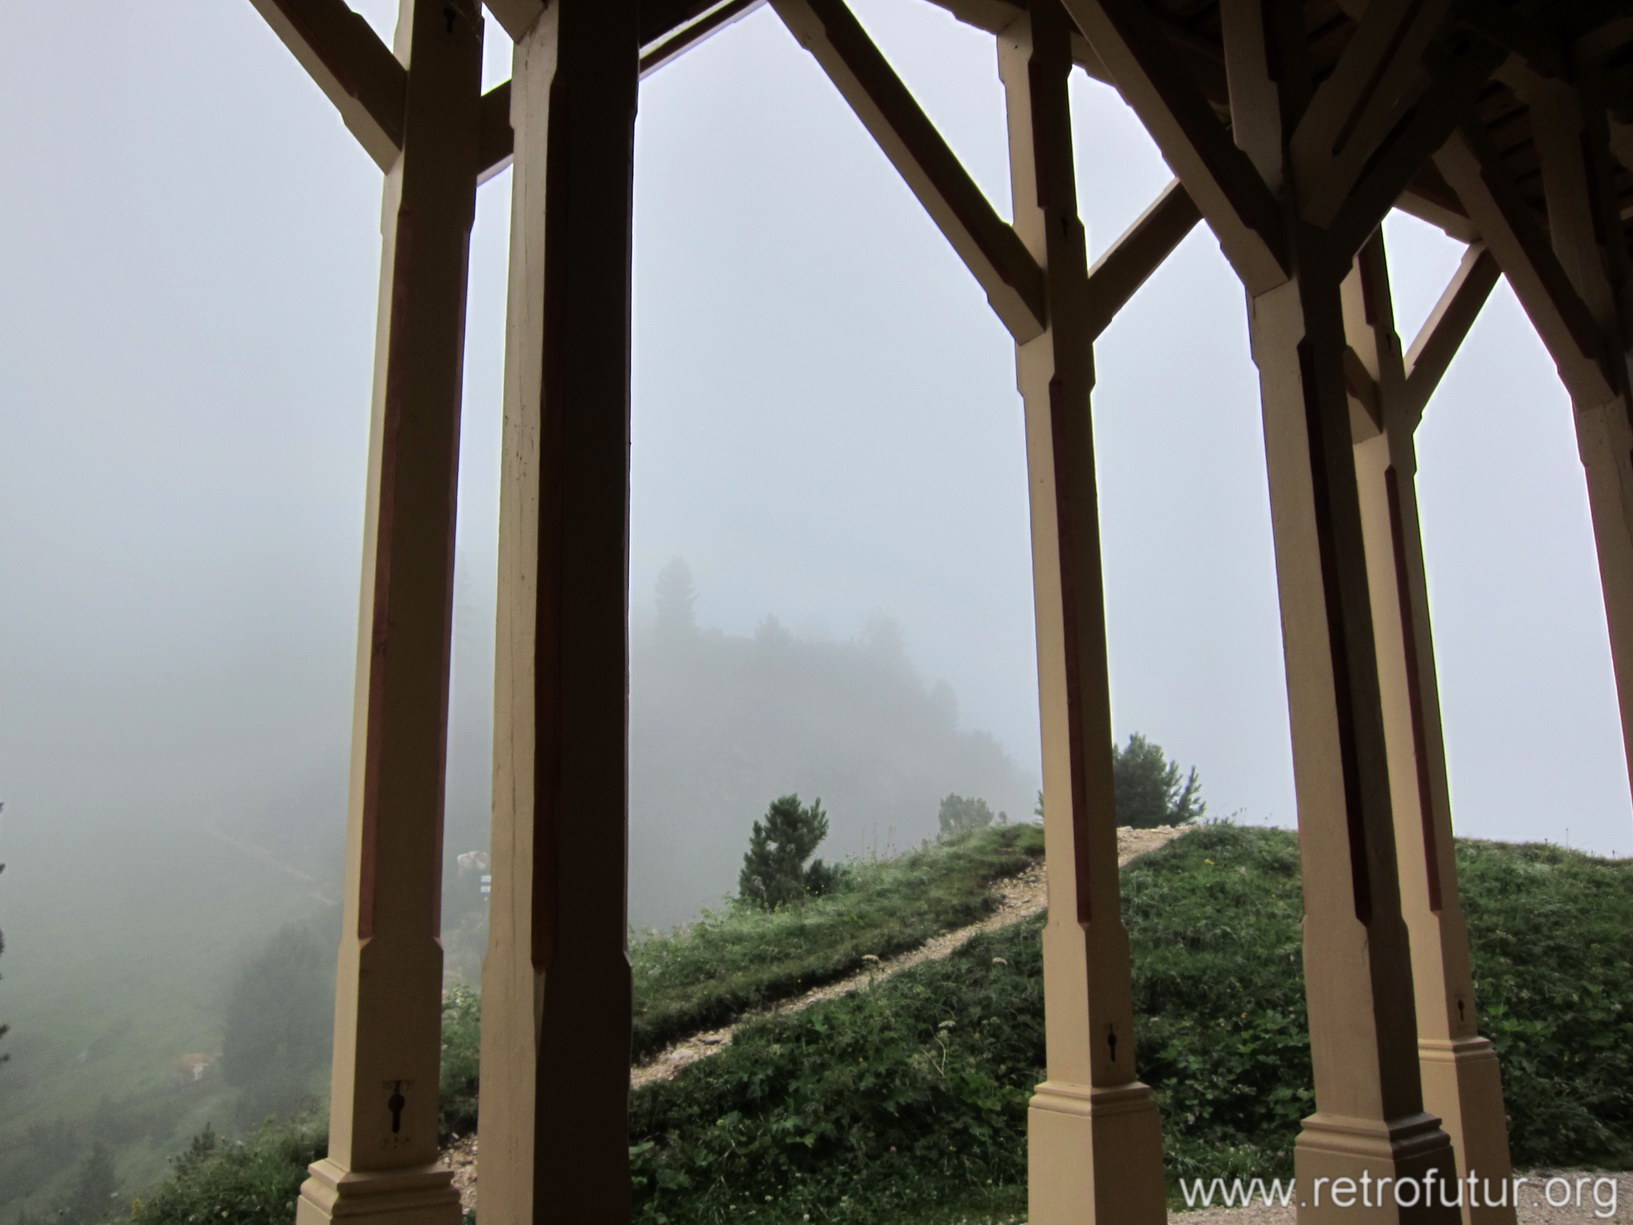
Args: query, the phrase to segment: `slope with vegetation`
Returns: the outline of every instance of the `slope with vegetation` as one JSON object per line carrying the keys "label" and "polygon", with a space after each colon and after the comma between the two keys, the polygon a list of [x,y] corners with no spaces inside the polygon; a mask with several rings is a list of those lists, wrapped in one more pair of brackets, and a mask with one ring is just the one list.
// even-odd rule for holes
{"label": "slope with vegetation", "polygon": [[[1039,918],[980,935],[946,958],[922,963],[848,996],[740,1023],[730,1046],[634,1093],[631,1143],[639,1221],[663,1225],[748,1221],[917,1222],[1011,1217],[1024,1207],[1025,1101],[1041,1074],[1043,1036]],[[1133,945],[1140,1063],[1162,1106],[1170,1177],[1286,1173],[1298,1120],[1312,1108],[1299,942],[1300,898],[1296,837],[1282,830],[1205,825],[1124,869],[1124,908]],[[1514,1156],[1520,1166],[1633,1160],[1633,986],[1627,936],[1633,929],[1633,868],[1552,847],[1463,843],[1458,849],[1484,1026],[1503,1056]],[[742,976],[738,992],[761,1001],[820,977],[822,967],[880,951],[905,902],[954,926],[980,879],[1037,849],[1035,827],[995,826],[897,861],[862,866],[830,896],[764,914],[741,909],[670,938],[641,941],[635,956],[647,1016],[695,1013],[716,959]],[[269,1130],[244,1147],[202,1144],[178,1163],[178,1176],[137,1210],[137,1225],[170,1225],[228,1214],[245,1225],[280,1222],[322,1130],[314,1123]],[[477,1007],[470,993],[453,993],[445,1015],[446,1128],[461,1132],[473,1125]]]}
{"label": "slope with vegetation", "polygon": [[[1025,1103],[1042,1073],[1041,951],[1036,919],[977,939],[953,955],[821,1008],[743,1026],[729,1050],[635,1096],[633,1136],[642,1220],[652,1222],[940,1220],[943,1215],[1014,1214],[1024,1206]],[[1199,829],[1126,869],[1124,907],[1133,945],[1140,1065],[1162,1105],[1169,1177],[1287,1174],[1299,1119],[1313,1108],[1299,942],[1300,897],[1296,837],[1283,831],[1217,825]],[[1550,847],[1465,843],[1459,849],[1486,1031],[1503,1057],[1514,1157],[1521,1167],[1595,1162],[1624,1166],[1633,1160],[1633,988],[1627,948],[1633,925],[1633,868]]]}

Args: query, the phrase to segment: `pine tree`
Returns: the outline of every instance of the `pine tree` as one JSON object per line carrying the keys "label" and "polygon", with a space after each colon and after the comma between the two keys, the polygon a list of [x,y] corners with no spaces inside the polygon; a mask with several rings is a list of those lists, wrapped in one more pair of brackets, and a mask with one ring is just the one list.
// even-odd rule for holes
{"label": "pine tree", "polygon": [[938,816],[940,833],[943,837],[966,831],[986,828],[994,822],[994,815],[986,801],[980,798],[959,796],[951,793],[941,801]]}
{"label": "pine tree", "polygon": [[835,872],[819,859],[806,863],[828,832],[828,819],[818,799],[803,807],[796,793],[774,799],[762,820],[753,822],[750,845],[739,878],[739,897],[744,901],[770,911],[828,891],[835,879]]}
{"label": "pine tree", "polygon": [[1182,779],[1180,767],[1167,759],[1162,748],[1137,733],[1132,733],[1126,746],[1114,749],[1114,776],[1119,824],[1139,828],[1186,824],[1202,816],[1205,810],[1195,767]]}
{"label": "pine tree", "polygon": [[694,606],[696,595],[692,574],[686,562],[677,555],[659,572],[655,588],[655,625],[659,637],[670,641],[687,639],[696,634]]}
{"label": "pine tree", "polygon": [[[1183,825],[1204,816],[1206,806],[1200,797],[1200,787],[1196,769],[1192,767],[1182,782],[1179,765],[1169,761],[1161,748],[1138,733],[1132,733],[1126,746],[1112,745],[1113,771],[1118,825],[1139,828]],[[1040,820],[1044,818],[1044,797],[1040,790],[1034,812]]]}

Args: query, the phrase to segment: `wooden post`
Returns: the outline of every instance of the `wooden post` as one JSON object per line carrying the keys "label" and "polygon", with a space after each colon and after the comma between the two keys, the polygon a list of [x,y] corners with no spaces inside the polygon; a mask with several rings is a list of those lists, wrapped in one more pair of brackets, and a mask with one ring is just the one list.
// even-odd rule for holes
{"label": "wooden post", "polygon": [[1347,336],[1373,392],[1370,409],[1351,412],[1355,463],[1376,642],[1402,907],[1410,938],[1419,1064],[1425,1109],[1440,1118],[1453,1146],[1462,1178],[1461,1209],[1466,1225],[1513,1225],[1515,1214],[1508,1185],[1511,1173],[1499,1064],[1490,1040],[1479,1036],[1467,928],[1461,909],[1415,479],[1417,465],[1414,440],[1431,359],[1443,369],[1495,280],[1494,262],[1482,248],[1473,248],[1413,352],[1417,359],[1409,373],[1396,332],[1381,230],[1364,246],[1343,289]]}
{"label": "wooden post", "polygon": [[481,1118],[483,1219],[511,1224],[556,1219],[617,1225],[630,1217],[627,1112],[631,1020],[630,973],[626,947],[627,787],[627,587],[629,500],[632,176],[639,46],[635,0],[556,0],[516,35],[511,114],[515,149],[501,503],[491,929],[484,979]]}
{"label": "wooden post", "polygon": [[[1304,961],[1317,1112],[1304,1121],[1295,1151],[1303,1222],[1451,1222],[1459,1216],[1445,1187],[1409,1207],[1376,1186],[1381,1178],[1398,1187],[1437,1174],[1448,1183],[1457,1176],[1451,1145],[1437,1118],[1423,1110],[1409,949],[1398,883],[1388,757],[1345,373],[1345,333],[1339,288],[1349,260],[1306,234],[1293,280],[1250,299],[1252,349],[1260,374],[1304,878]],[[1375,1186],[1370,1199],[1341,1203],[1339,1188],[1366,1179]]]}
{"label": "wooden post", "polygon": [[398,55],[409,64],[402,148],[387,173],[382,219],[384,236],[367,504],[343,935],[339,962],[328,1156],[312,1166],[296,1211],[302,1225],[338,1220],[456,1225],[459,1199],[438,1159],[437,1134],[442,962],[439,934],[441,843],[458,446],[468,243],[476,190],[475,140],[483,20],[476,0],[404,0],[397,38]]}
{"label": "wooden post", "polygon": [[[1457,1174],[1449,1138],[1423,1104],[1417,1053],[1411,960],[1399,886],[1388,750],[1348,390],[1351,368],[1340,288],[1353,258],[1420,166],[1467,115],[1502,52],[1449,26],[1445,5],[1389,0],[1366,6],[1335,67],[1318,83],[1309,68],[1306,32],[1283,7],[1254,0],[1221,0],[1220,14],[1232,124],[1226,130],[1161,23],[1137,0],[1063,0],[1215,232],[1248,292],[1253,357],[1259,369],[1293,746],[1305,898],[1304,955],[1317,1112],[1305,1121],[1295,1150],[1304,1222],[1452,1222],[1458,1218],[1449,1184]],[[1431,72],[1426,52],[1438,43],[1442,53]],[[1444,1182],[1424,1194],[1424,1176]]]}
{"label": "wooden post", "polygon": [[1633,773],[1633,377],[1633,314],[1629,302],[1629,258],[1623,226],[1611,180],[1609,135],[1604,111],[1587,107],[1578,88],[1557,80],[1538,80],[1526,93],[1541,162],[1552,247],[1569,282],[1594,323],[1609,386],[1599,395],[1580,385],[1573,389],[1574,416],[1593,525],[1628,767]]}
{"label": "wooden post", "polygon": [[1629,769],[1633,772],[1633,397],[1629,374],[1630,348],[1627,253],[1606,166],[1610,148],[1604,113],[1587,108],[1573,86],[1539,78],[1522,92],[1530,105],[1548,210],[1546,228],[1511,179],[1483,130],[1469,124],[1436,156],[1436,164],[1493,254],[1547,349],[1570,396],[1593,524]]}
{"label": "wooden post", "polygon": [[1017,381],[1024,400],[1030,492],[1045,795],[1045,831],[1050,905],[1044,947],[1048,1079],[1038,1087],[1029,1109],[1030,1219],[1035,1225],[1147,1225],[1166,1219],[1159,1117],[1150,1089],[1136,1078],[1129,947],[1120,912],[1109,686],[1090,400],[1093,378],[1091,319],[1083,229],[1077,215],[1067,84],[1070,28],[1054,0],[1031,0],[1030,13],[999,38],[1000,69],[1007,95],[1015,227],[1043,271],[1047,326],[1041,335],[1017,345]]}

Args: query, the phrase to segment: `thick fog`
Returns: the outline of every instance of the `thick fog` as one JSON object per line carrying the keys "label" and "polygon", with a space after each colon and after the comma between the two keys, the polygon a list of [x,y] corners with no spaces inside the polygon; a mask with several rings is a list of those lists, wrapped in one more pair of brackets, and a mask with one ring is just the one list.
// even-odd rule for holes
{"label": "thick fog", "polygon": [[[0,58],[0,582],[0,862],[0,1023],[13,1023],[0,1089],[14,1119],[91,1111],[194,1053],[220,1053],[223,1002],[237,969],[289,920],[331,937],[345,812],[379,232],[379,172],[247,1],[179,0],[166,6],[14,5]],[[632,560],[632,922],[679,923],[732,890],[750,822],[780,793],[822,798],[833,819],[831,855],[887,853],[933,833],[937,798],[955,790],[1028,815],[1039,773],[1026,488],[1012,349],[980,291],[812,61],[764,9],[646,81],[638,130]],[[1198,769],[1210,814],[1290,826],[1295,818],[1260,423],[1240,290],[1208,232],[1195,232],[1097,345],[1096,427],[1116,723]],[[1430,409],[1420,437],[1422,503],[1456,820],[1461,833],[1627,852],[1633,830],[1596,568],[1567,398],[1511,293],[1500,285]],[[472,253],[448,821],[450,916],[479,914],[478,871],[452,857],[486,847],[507,175],[483,187]],[[921,3],[857,0],[858,11],[1000,210],[1008,213],[1002,101],[990,40]],[[1093,253],[1102,250],[1168,180],[1167,168],[1114,93],[1079,76],[1073,87],[1081,202]],[[1401,217],[1386,226],[1407,338],[1456,266],[1456,244]],[[692,575],[685,618],[660,613],[659,574],[679,557]],[[506,74],[503,32],[489,29],[489,80]],[[392,4],[358,3],[385,30]],[[474,973],[469,942],[451,960]]]}

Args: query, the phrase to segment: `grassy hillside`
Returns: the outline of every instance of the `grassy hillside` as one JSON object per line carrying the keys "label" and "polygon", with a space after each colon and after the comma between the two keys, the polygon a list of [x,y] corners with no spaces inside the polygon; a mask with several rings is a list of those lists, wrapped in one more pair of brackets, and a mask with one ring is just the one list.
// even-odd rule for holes
{"label": "grassy hillside", "polygon": [[[1039,921],[1032,921],[978,938],[946,961],[923,965],[844,1000],[744,1027],[723,1053],[635,1096],[633,1133],[642,1220],[657,1222],[934,1220],[946,1212],[1019,1211],[1024,1207],[1025,1102],[1043,1064]],[[1199,829],[1125,870],[1125,911],[1133,943],[1140,1065],[1163,1110],[1169,1176],[1288,1173],[1298,1119],[1312,1108],[1301,971],[1296,840],[1284,831],[1219,826]],[[1465,844],[1460,850],[1485,1030],[1503,1055],[1516,1161],[1522,1165],[1629,1162],[1633,1138],[1633,979],[1629,973],[1629,935],[1633,933],[1633,868],[1550,847]]]}
{"label": "grassy hillside", "polygon": [[995,905],[985,885],[1018,871],[1043,852],[1041,828],[1028,824],[995,827],[887,860],[854,862],[844,869],[840,890],[803,906],[769,913],[733,908],[670,934],[638,940],[631,951],[636,1009],[634,1052],[638,1060],[679,1036],[728,1021],[742,1013],[860,970],[865,956],[887,957],[907,950],[944,931],[977,922]]}
{"label": "grassy hillside", "polygon": [[[1043,1062],[1039,921],[1033,920],[978,937],[946,960],[928,962],[845,998],[745,1025],[720,1053],[634,1094],[631,1142],[640,1221],[669,1225],[735,1222],[941,1222],[1012,1214],[1024,1208],[1025,1103]],[[1299,888],[1295,838],[1284,831],[1216,826],[1197,830],[1125,869],[1125,912],[1133,941],[1140,1063],[1163,1109],[1169,1176],[1286,1173],[1298,1119],[1311,1108],[1299,942]],[[1633,868],[1550,847],[1465,844],[1459,848],[1485,1030],[1503,1055],[1516,1162],[1523,1164],[1629,1163],[1633,1156],[1633,982],[1628,936],[1633,932]],[[308,1128],[276,1130],[243,1149],[189,1158],[186,1174],[143,1205],[139,1225],[167,1225],[229,1213],[243,1225],[284,1221],[287,1203],[316,1134]],[[475,1001],[455,996],[445,1033],[448,1071],[468,1077],[474,1069]],[[752,920],[721,921],[722,957],[732,941],[753,945]],[[706,964],[709,926],[685,937],[698,943],[676,964]],[[768,937],[785,918],[763,921]]]}

